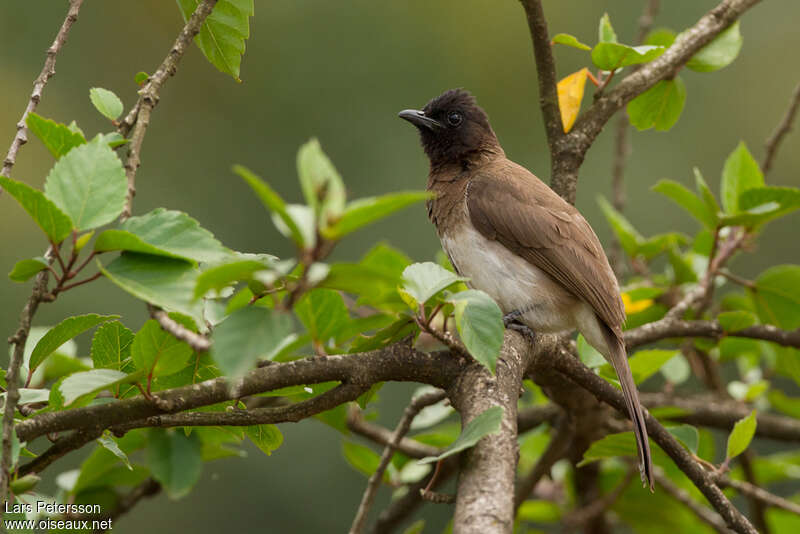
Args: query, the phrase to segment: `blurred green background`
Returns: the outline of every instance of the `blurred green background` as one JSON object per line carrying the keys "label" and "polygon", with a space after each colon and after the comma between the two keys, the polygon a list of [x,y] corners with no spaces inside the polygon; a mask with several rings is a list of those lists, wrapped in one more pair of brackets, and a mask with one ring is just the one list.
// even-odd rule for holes
{"label": "blurred green background", "polygon": [[[446,89],[465,86],[486,110],[508,155],[546,180],[549,164],[539,110],[532,50],[523,12],[517,1],[437,0],[323,2],[319,0],[297,0],[290,2],[257,2],[239,84],[214,69],[194,47],[185,57],[176,76],[167,83],[145,139],[134,213],[144,213],[160,205],[187,212],[234,250],[288,255],[293,251],[273,228],[260,203],[230,170],[233,163],[244,164],[263,176],[288,200],[300,200],[295,171],[295,151],[308,137],[317,136],[345,179],[351,198],[424,187],[428,167],[413,128],[395,117],[400,109],[419,106]],[[689,184],[693,165],[699,167],[716,190],[724,158],[743,139],[760,161],[764,142],[782,115],[800,72],[798,59],[800,2],[772,1],[756,6],[743,20],[744,47],[735,64],[714,74],[682,73],[689,94],[682,118],[670,132],[632,133],[633,153],[627,168],[628,218],[645,234],[674,230],[692,232],[696,225],[649,187],[666,176]],[[367,479],[345,465],[335,431],[314,420],[283,426],[285,445],[268,458],[252,447],[247,459],[227,459],[207,464],[202,481],[187,498],[173,502],[163,495],[143,503],[113,529],[121,534],[147,530],[152,534],[190,529],[194,532],[339,532],[348,527]],[[135,72],[155,70],[183,24],[175,2],[159,0],[87,0],[37,111],[62,123],[75,119],[89,136],[112,129],[88,102],[89,87],[100,86],[116,92],[129,108],[136,98]],[[66,12],[67,2],[50,0],[7,0],[0,4],[0,95],[0,149],[4,155],[47,50]],[[627,0],[563,0],[544,2],[552,33],[569,32],[588,44],[596,42],[596,21],[607,10],[622,42],[632,42],[642,2]],[[356,259],[378,240],[386,240],[419,261],[433,258],[440,245],[420,205],[346,239],[335,251],[334,259]],[[34,324],[51,325],[67,315],[86,312],[119,313],[130,327],[138,328],[146,318],[143,305],[102,280],[41,308]],[[609,195],[613,129],[607,128],[590,151],[582,170],[577,204],[606,244],[611,234],[596,205],[597,194]],[[16,260],[41,254],[46,247],[39,230],[7,194],[0,196],[0,272],[8,272]],[[738,257],[734,270],[748,277],[773,264],[799,262],[796,214],[769,226],[754,253]],[[53,161],[38,139],[22,148],[11,176],[40,188]],[[663,3],[656,25],[682,30],[718,2],[708,0],[670,0]],[[800,135],[788,135],[768,183],[800,186]],[[11,335],[30,286],[0,281],[0,334]],[[381,392],[382,419],[389,425],[398,416],[411,385],[390,385]],[[588,54],[567,47],[555,48],[560,78],[588,64]],[[449,509],[428,505],[436,525],[443,525]],[[50,469],[55,472],[77,465],[78,453]],[[385,489],[376,508],[387,501]],[[86,337],[78,340],[88,353]]]}

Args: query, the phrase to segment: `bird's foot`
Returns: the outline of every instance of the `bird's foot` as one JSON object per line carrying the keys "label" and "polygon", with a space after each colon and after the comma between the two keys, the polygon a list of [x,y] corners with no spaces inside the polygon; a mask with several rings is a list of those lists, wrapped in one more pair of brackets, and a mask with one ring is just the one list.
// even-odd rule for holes
{"label": "bird's foot", "polygon": [[503,318],[504,327],[509,328],[513,323],[521,324],[517,321],[522,315],[521,310],[514,310],[507,314]]}
{"label": "bird's foot", "polygon": [[506,324],[506,328],[509,329],[514,330],[522,334],[529,342],[534,343],[536,335],[534,331],[529,327],[523,324],[516,321],[512,321]]}

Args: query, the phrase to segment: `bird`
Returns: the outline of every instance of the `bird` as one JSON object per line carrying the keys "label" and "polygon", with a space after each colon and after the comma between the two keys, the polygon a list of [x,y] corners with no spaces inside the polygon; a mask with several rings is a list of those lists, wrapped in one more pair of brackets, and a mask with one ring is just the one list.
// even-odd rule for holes
{"label": "bird", "polygon": [[596,234],[581,213],[526,168],[508,159],[491,126],[486,113],[467,90],[451,89],[429,101],[421,110],[405,109],[397,115],[414,125],[419,132],[423,149],[430,162],[427,189],[433,194],[427,205],[428,216],[435,226],[443,248],[456,272],[469,280],[467,284],[488,294],[499,305],[506,326],[541,333],[553,333],[576,330],[612,364],[619,379],[635,435],[642,482],[653,490],[653,468],[643,410],[627,358],[622,329],[626,316],[617,280]]}

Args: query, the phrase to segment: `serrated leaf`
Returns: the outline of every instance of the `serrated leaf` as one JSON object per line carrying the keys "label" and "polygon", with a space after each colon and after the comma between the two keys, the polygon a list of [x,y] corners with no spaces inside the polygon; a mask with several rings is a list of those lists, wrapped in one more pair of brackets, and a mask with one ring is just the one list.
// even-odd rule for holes
{"label": "serrated leaf", "polygon": [[98,136],[89,142],[74,148],[58,160],[48,175],[45,185],[45,195],[71,218],[77,230],[82,231],[98,227],[113,221],[123,211],[127,190],[127,179],[121,162],[113,150]]}
{"label": "serrated leaf", "polygon": [[49,267],[49,264],[44,257],[37,257],[18,261],[14,266],[12,270],[8,275],[10,280],[17,282],[24,282],[28,280],[39,272]]}
{"label": "serrated leaf", "polygon": [[349,321],[349,316],[347,308],[341,295],[337,291],[317,288],[307,293],[298,300],[294,308],[296,314],[314,341],[325,343],[337,334]]}
{"label": "serrated leaf", "polygon": [[95,368],[108,368],[128,372],[133,370],[130,360],[131,345],[134,339],[134,333],[118,321],[111,321],[103,324],[96,331],[92,341],[91,352],[92,361]]}
{"label": "serrated leaf", "polygon": [[97,440],[98,443],[108,450],[123,462],[128,469],[132,471],[133,469],[127,456],[123,450],[119,446],[119,445],[115,439],[109,435],[103,433]]}
{"label": "serrated leaf", "polygon": [[57,389],[61,396],[61,405],[67,407],[79,399],[88,397],[92,398],[99,392],[119,384],[138,379],[142,375],[138,374],[128,374],[111,369],[93,369],[91,370],[72,374],[61,380],[53,389]]}
{"label": "serrated leaf", "polygon": [[194,262],[214,262],[229,259],[233,252],[224,247],[211,233],[200,226],[197,220],[182,212],[158,208],[144,215],[130,217],[116,229],[106,230],[97,237],[94,249],[100,251],[122,250],[188,260]]}
{"label": "serrated leaf", "polygon": [[752,326],[756,323],[756,316],[747,311],[740,310],[736,311],[721,312],[716,318],[725,332],[730,333]]}
{"label": "serrated leaf", "polygon": [[716,212],[711,212],[706,202],[680,183],[670,180],[662,179],[651,189],[665,196],[673,201],[688,212],[710,230],[716,229],[717,220]]}
{"label": "serrated leaf", "polygon": [[628,66],[650,62],[660,56],[665,51],[664,47],[648,45],[636,46],[629,46],[613,42],[601,42],[592,49],[591,56],[593,64],[599,68],[606,71],[613,71]]}
{"label": "serrated leaf", "polygon": [[147,464],[153,476],[164,488],[170,498],[175,499],[185,496],[199,479],[202,472],[203,462],[201,452],[201,441],[197,434],[193,432],[188,436],[180,430],[151,429],[148,434],[147,459]]}
{"label": "serrated leaf", "polygon": [[500,429],[503,415],[503,408],[500,406],[492,406],[474,418],[474,419],[464,426],[461,433],[455,442],[451,445],[441,454],[434,457],[425,457],[418,462],[423,464],[436,462],[440,460],[472,447],[483,437],[497,433]]}
{"label": "serrated leaf", "polygon": [[575,37],[572,35],[564,33],[559,33],[554,36],[552,40],[552,44],[560,44],[580,49],[581,50],[591,50],[591,47],[581,42]]}
{"label": "serrated leaf", "polygon": [[292,331],[292,323],[290,315],[275,310],[261,307],[252,306],[237,310],[215,328],[213,336],[212,356],[224,374],[231,377],[238,377],[249,371],[258,360],[273,354],[275,350]]}
{"label": "serrated leaf", "polygon": [[725,162],[722,175],[721,190],[722,205],[727,214],[735,214],[743,211],[739,204],[739,197],[747,190],[764,186],[764,176],[758,164],[752,156],[743,140],[728,157]]}
{"label": "serrated leaf", "polygon": [[116,119],[122,114],[124,106],[121,100],[112,91],[102,88],[96,87],[90,89],[90,100],[97,110],[103,115],[112,121]]}
{"label": "serrated leaf", "polygon": [[74,226],[73,222],[68,215],[43,193],[21,182],[0,176],[0,184],[21,206],[44,232],[50,241],[57,244],[62,242],[71,232]]}
{"label": "serrated leaf", "polygon": [[[209,62],[222,72],[231,75],[236,81],[241,82],[239,76],[242,57],[245,51],[245,42],[249,37],[249,18],[254,12],[254,0],[220,0],[206,19],[194,40]],[[200,3],[200,0],[178,0],[178,4],[185,21],[187,21]]]}
{"label": "serrated leaf", "polygon": [[786,330],[793,330],[800,327],[800,266],[794,265],[778,265],[768,269],[759,275],[755,281],[755,292],[753,296],[757,313],[762,322],[776,325]]}
{"label": "serrated leaf", "polygon": [[585,84],[588,74],[588,69],[584,68],[567,76],[558,82],[557,87],[557,92],[563,127],[563,131],[566,133],[570,131],[578,115],[583,97],[585,88]]}
{"label": "serrated leaf", "polygon": [[39,341],[34,348],[30,358],[29,367],[31,373],[51,354],[57,350],[63,344],[85,331],[99,324],[120,317],[115,315],[104,316],[95,314],[89,314],[85,315],[66,318],[46,333]]}
{"label": "serrated leaf", "polygon": [[601,208],[605,216],[621,245],[627,254],[632,257],[636,256],[638,252],[638,243],[644,239],[627,219],[620,213],[603,197],[598,197],[597,201]]}
{"label": "serrated leaf", "polygon": [[424,304],[439,292],[458,282],[467,280],[466,278],[460,277],[455,274],[432,262],[424,262],[410,265],[404,269],[402,277],[402,289],[415,300],[418,304]]}
{"label": "serrated leaf", "polygon": [[686,98],[686,91],[684,83],[679,76],[671,80],[662,80],[652,87],[629,102],[627,108],[630,123],[639,130],[645,130],[653,127],[657,130],[666,131],[672,128],[679,118],[683,110]]}
{"label": "serrated leaf", "polygon": [[28,129],[37,136],[51,153],[57,159],[64,155],[73,148],[87,142],[81,133],[74,132],[67,126],[42,117],[32,111],[27,117],[26,122]]}
{"label": "serrated leaf", "polygon": [[236,164],[233,168],[234,172],[244,179],[257,195],[265,207],[278,216],[288,230],[289,234],[296,244],[303,246],[305,242],[304,236],[297,224],[288,212],[286,203],[266,182],[246,168]]}
{"label": "serrated leaf", "polygon": [[610,18],[608,13],[604,13],[600,20],[599,24],[598,33],[598,41],[602,43],[617,43],[617,36],[611,24]]}
{"label": "serrated leaf", "polygon": [[283,443],[283,436],[277,426],[270,424],[264,424],[245,427],[246,434],[255,445],[265,454],[269,455]]}
{"label": "serrated leaf", "polygon": [[755,434],[757,424],[756,417],[756,410],[753,410],[748,416],[736,422],[728,438],[726,452],[726,459],[729,460],[739,455],[747,449]]}
{"label": "serrated leaf", "polygon": [[194,290],[198,273],[198,269],[186,261],[145,254],[125,253],[104,267],[98,261],[98,266],[106,277],[123,290],[142,300],[170,311],[176,311],[192,317],[199,324],[204,324],[202,316],[202,303],[194,299]]}
{"label": "serrated leaf", "polygon": [[162,329],[157,321],[150,319],[145,323],[140,331],[136,334],[131,346],[131,356],[136,368],[144,371],[149,376],[166,376],[178,372],[184,368],[193,351],[189,345],[181,341]]}
{"label": "serrated leaf", "polygon": [[743,41],[740,31],[738,20],[718,35],[708,44],[702,48],[687,62],[686,66],[690,69],[700,72],[709,72],[718,70],[728,65],[734,61],[742,47]]}
{"label": "serrated leaf", "polygon": [[317,139],[313,138],[300,147],[297,156],[297,167],[300,184],[307,204],[312,210],[320,228],[327,228],[337,223],[345,210],[345,203],[346,197],[344,185],[341,177],[326,154],[322,150]]}
{"label": "serrated leaf", "polygon": [[413,204],[431,198],[431,194],[426,191],[410,191],[387,194],[379,197],[371,197],[359,199],[348,203],[336,222],[322,229],[322,235],[328,239],[337,240],[344,236]]}
{"label": "serrated leaf", "polygon": [[462,342],[474,359],[489,369],[494,375],[496,363],[503,341],[504,329],[502,312],[494,300],[482,291],[471,289],[451,295],[447,300],[454,305],[454,313],[456,325]]}

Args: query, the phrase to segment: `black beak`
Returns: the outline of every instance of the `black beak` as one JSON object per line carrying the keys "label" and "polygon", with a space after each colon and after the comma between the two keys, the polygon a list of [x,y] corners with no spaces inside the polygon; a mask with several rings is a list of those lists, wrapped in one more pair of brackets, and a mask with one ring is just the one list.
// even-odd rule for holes
{"label": "black beak", "polygon": [[398,113],[399,117],[408,121],[420,129],[424,127],[432,131],[441,128],[443,125],[439,122],[427,116],[424,111],[411,109],[407,109]]}

